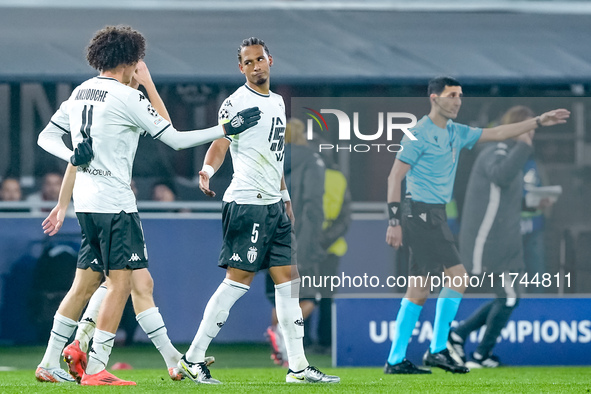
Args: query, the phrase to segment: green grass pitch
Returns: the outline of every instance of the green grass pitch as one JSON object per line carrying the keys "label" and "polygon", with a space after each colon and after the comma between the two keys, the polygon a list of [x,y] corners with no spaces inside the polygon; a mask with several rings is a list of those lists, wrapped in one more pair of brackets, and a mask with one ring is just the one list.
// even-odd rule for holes
{"label": "green grass pitch", "polygon": [[289,385],[284,382],[286,370],[273,365],[266,345],[211,345],[209,354],[216,356],[216,363],[211,367],[212,375],[223,382],[222,386],[197,385],[190,381],[174,382],[169,379],[160,356],[153,347],[148,345],[125,348],[116,346],[111,357],[111,363],[119,361],[131,364],[135,369],[115,372],[120,378],[137,381],[136,387],[82,387],[72,384],[38,383],[34,377],[34,370],[45,349],[41,347],[0,347],[0,393],[28,393],[117,392],[177,393],[183,391],[238,393],[258,393],[262,392],[285,393],[297,392],[314,393],[334,392],[349,393],[399,393],[418,392],[441,393],[540,393],[544,392],[591,393],[591,367],[507,367],[483,370],[475,370],[465,375],[455,375],[435,369],[433,375],[413,376],[384,375],[381,368],[330,368],[329,356],[309,355],[309,361],[328,373],[339,375],[342,380],[340,384],[326,385]]}

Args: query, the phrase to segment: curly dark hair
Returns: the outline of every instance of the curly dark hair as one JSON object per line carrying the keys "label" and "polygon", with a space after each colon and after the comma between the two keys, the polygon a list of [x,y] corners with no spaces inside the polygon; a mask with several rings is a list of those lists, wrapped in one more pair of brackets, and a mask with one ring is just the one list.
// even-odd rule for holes
{"label": "curly dark hair", "polygon": [[241,54],[241,50],[245,47],[257,45],[261,45],[264,49],[265,53],[270,56],[269,50],[264,41],[258,38],[254,37],[251,37],[247,39],[244,39],[240,46],[238,48],[238,59],[240,63],[242,60]]}
{"label": "curly dark hair", "polygon": [[86,57],[90,66],[99,71],[111,70],[120,65],[129,65],[135,63],[144,58],[145,54],[146,42],[142,34],[128,26],[108,26],[95,33],[87,48],[87,53]]}

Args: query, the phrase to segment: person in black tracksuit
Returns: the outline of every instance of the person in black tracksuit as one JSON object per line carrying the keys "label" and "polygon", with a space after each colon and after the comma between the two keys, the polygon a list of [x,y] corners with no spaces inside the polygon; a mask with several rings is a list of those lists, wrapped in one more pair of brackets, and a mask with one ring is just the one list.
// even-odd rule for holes
{"label": "person in black tracksuit", "polygon": [[[326,259],[327,253],[321,242],[323,231],[324,214],[323,209],[323,200],[325,180],[325,165],[320,155],[307,145],[307,141],[304,135],[304,124],[298,119],[291,118],[287,124],[285,136],[285,164],[284,171],[285,181],[290,194],[295,220],[294,231],[297,244],[297,264],[300,277],[318,277],[320,273],[320,264]],[[281,333],[277,328],[277,318],[273,308],[272,317],[272,324],[266,331],[272,347],[272,358],[277,365],[286,365],[287,358]],[[309,323],[308,318],[315,308],[320,295],[320,289],[303,285],[300,290],[300,306],[305,323],[305,330]],[[267,298],[274,303],[274,284],[271,277],[267,274],[266,287]],[[304,337],[306,346],[310,344],[310,337]]]}
{"label": "person in black tracksuit", "polygon": [[[498,297],[487,303],[476,311],[458,327],[450,332],[448,346],[452,347],[456,355],[471,368],[496,367],[500,365],[499,358],[491,354],[498,337],[508,321],[519,300],[518,280],[512,287],[512,278],[508,273],[520,273],[524,270],[523,250],[520,231],[520,217],[523,182],[522,168],[533,152],[532,141],[534,130],[515,138],[492,144],[484,149],[475,161],[468,183],[463,209],[459,241],[462,260],[468,272],[480,276],[486,274],[486,283],[490,286],[490,273],[494,274],[492,289]],[[464,343],[469,334],[486,324],[485,334],[472,356],[473,360],[466,363]],[[528,107],[517,106],[510,109],[503,118],[503,124],[519,122],[535,116]]]}

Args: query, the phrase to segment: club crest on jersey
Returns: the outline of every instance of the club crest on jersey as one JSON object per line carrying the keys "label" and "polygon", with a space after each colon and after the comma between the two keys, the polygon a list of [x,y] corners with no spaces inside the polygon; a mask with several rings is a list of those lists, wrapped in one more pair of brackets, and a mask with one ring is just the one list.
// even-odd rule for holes
{"label": "club crest on jersey", "polygon": [[158,117],[159,116],[158,113],[154,107],[153,108],[151,104],[149,104],[148,103],[147,108],[148,113],[154,117]]}
{"label": "club crest on jersey", "polygon": [[247,258],[248,260],[251,264],[254,263],[258,255],[257,248],[253,246],[254,247],[250,247],[247,254]]}
{"label": "club crest on jersey", "polygon": [[237,127],[241,126],[244,122],[244,118],[240,115],[237,116],[236,116],[231,120],[231,124],[233,127]]}

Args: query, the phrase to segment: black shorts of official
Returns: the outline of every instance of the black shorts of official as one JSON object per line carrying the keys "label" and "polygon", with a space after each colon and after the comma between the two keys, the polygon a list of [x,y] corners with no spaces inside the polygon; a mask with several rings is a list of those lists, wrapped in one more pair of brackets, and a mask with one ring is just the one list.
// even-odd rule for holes
{"label": "black shorts of official", "polygon": [[410,255],[409,262],[409,274],[414,276],[441,275],[445,268],[449,268],[462,263],[453,235],[447,223],[447,218],[444,204],[429,204],[406,199],[403,204],[402,211],[402,223],[403,243],[408,246]]}
{"label": "black shorts of official", "polygon": [[231,267],[251,272],[255,272],[275,266],[296,265],[295,242],[295,237],[292,231],[291,221],[286,214],[283,201],[268,205],[259,205],[239,204],[235,202],[223,203],[222,213],[223,243],[219,259],[218,265],[224,268]]}
{"label": "black shorts of official", "polygon": [[148,268],[147,250],[145,245],[144,236],[138,213],[126,213],[122,210],[119,214],[103,213],[76,213],[82,230],[82,241],[77,264],[77,268],[85,270],[90,267],[93,271],[104,272],[107,276],[110,270],[137,269]]}

